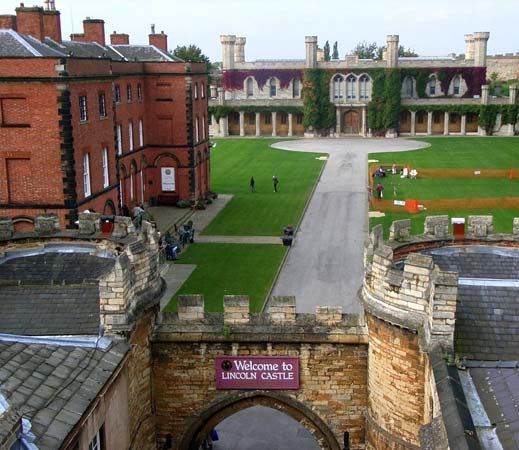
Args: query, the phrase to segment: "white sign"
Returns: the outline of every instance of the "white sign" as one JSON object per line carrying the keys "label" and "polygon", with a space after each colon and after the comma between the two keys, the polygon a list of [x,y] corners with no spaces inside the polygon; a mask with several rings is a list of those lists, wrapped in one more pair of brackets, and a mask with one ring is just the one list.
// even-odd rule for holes
{"label": "white sign", "polygon": [[171,192],[171,191],[175,191],[175,169],[172,167],[162,167],[161,169],[162,191]]}
{"label": "white sign", "polygon": [[457,218],[453,217],[452,219],[451,217],[451,223],[454,224],[464,224],[465,222],[465,218]]}
{"label": "white sign", "polygon": [[405,206],[405,201],[398,200],[394,200],[394,205],[399,206]]}

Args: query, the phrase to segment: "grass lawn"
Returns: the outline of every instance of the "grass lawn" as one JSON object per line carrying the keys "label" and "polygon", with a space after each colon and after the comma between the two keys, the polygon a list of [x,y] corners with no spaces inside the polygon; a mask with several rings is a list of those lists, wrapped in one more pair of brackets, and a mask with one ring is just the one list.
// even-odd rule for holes
{"label": "grass lawn", "polygon": [[412,167],[423,168],[458,168],[481,169],[507,169],[519,167],[519,139],[512,137],[450,137],[442,138],[417,139],[431,144],[430,148],[420,150],[401,152],[373,153],[369,155],[369,159],[376,159],[385,164],[408,164]]}
{"label": "grass lawn", "polygon": [[260,311],[287,248],[279,245],[221,244],[212,244],[196,243],[188,248],[186,252],[181,255],[181,263],[188,264],[196,264],[197,268],[176,294],[166,308],[166,311],[176,311],[178,295],[187,294],[203,294],[205,299],[205,310],[211,312],[223,311],[223,295],[248,295],[250,299],[250,308],[252,313]]}
{"label": "grass lawn", "polygon": [[[234,198],[230,202],[204,231],[205,235],[278,236],[285,225],[298,223],[309,195],[325,161],[315,159],[323,154],[286,151],[269,148],[273,142],[279,142],[279,139],[227,139],[215,141],[218,145],[211,150],[212,190],[220,194],[233,194]],[[255,179],[257,193],[251,193],[248,185],[252,175]],[[278,194],[274,192],[272,181],[274,174],[279,178]]]}
{"label": "grass lawn", "polygon": [[426,211],[415,214],[408,214],[404,212],[400,213],[386,213],[385,217],[375,218],[370,218],[369,223],[371,228],[379,223],[383,225],[384,231],[384,238],[387,239],[389,235],[389,228],[393,221],[404,219],[411,219],[411,234],[422,234],[424,230],[424,221],[426,216],[439,215],[447,215],[450,217],[463,217],[467,218],[470,215],[494,215],[494,232],[511,233],[512,231],[514,217],[519,217],[519,211],[512,209],[494,209],[490,210],[486,209],[484,210],[465,210],[461,212],[447,211],[433,211],[435,212]]}

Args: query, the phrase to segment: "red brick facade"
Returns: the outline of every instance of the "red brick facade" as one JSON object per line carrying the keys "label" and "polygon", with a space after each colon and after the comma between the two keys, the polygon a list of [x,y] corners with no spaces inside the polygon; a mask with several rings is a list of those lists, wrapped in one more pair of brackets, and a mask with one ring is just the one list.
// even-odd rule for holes
{"label": "red brick facade", "polygon": [[[89,209],[108,214],[119,212],[123,204],[129,208],[141,202],[174,204],[178,199],[197,200],[209,190],[209,157],[206,86],[207,77],[205,64],[167,61],[119,61],[108,58],[69,57],[24,57],[0,59],[0,216],[9,216],[25,223],[41,212],[57,213],[62,225],[74,228],[78,212]],[[26,32],[40,38],[45,34],[61,38],[61,30],[47,31],[45,25],[59,27],[59,12],[35,7],[19,7],[15,20],[2,16],[1,24],[15,25],[20,33]],[[87,18],[84,22],[85,40],[104,41],[104,22]],[[174,187],[170,184],[167,191],[163,191],[162,168],[172,168],[174,175]]]}

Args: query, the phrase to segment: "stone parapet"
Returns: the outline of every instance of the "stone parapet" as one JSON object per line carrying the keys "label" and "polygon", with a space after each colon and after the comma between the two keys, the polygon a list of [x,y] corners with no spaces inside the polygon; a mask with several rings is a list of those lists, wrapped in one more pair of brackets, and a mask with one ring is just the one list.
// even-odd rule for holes
{"label": "stone parapet", "polygon": [[410,236],[411,230],[411,219],[404,219],[395,221],[394,221],[390,227],[390,231],[389,240],[403,241],[407,240]]}
{"label": "stone parapet", "polygon": [[249,323],[250,318],[249,315],[249,296],[233,296],[229,295],[224,297],[224,323],[229,324],[244,324]]}
{"label": "stone parapet", "polygon": [[0,239],[9,239],[13,236],[14,232],[14,225],[12,219],[7,217],[3,217],[1,218],[0,219]]}
{"label": "stone parapet", "polygon": [[447,238],[451,236],[449,232],[449,217],[446,215],[441,215],[439,216],[430,216],[426,217],[424,224],[424,235],[428,235],[435,238],[442,239]]}
{"label": "stone parapet", "polygon": [[34,229],[37,234],[42,235],[47,235],[52,234],[59,230],[59,219],[57,215],[51,214],[41,215],[35,217],[34,222]]}
{"label": "stone parapet", "polygon": [[493,216],[488,215],[486,216],[468,216],[467,226],[466,233],[466,237],[471,238],[484,238],[494,233],[493,222]]}

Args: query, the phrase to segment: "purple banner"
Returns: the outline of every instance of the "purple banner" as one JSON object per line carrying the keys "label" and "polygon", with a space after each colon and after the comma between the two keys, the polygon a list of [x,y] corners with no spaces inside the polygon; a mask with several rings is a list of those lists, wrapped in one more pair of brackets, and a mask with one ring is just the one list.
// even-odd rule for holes
{"label": "purple banner", "polygon": [[245,356],[241,357],[229,356],[217,356],[215,361],[216,383],[216,389],[299,389],[299,357],[279,356],[265,357]]}

